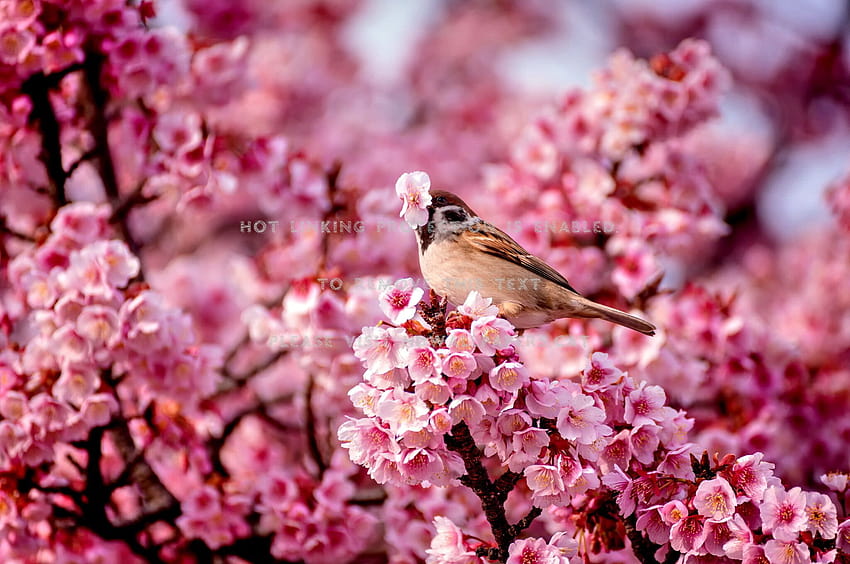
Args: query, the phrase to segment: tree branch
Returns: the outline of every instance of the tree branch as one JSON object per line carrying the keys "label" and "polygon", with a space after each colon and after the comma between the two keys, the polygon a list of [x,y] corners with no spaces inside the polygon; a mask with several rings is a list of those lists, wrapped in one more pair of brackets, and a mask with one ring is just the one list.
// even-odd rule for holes
{"label": "tree branch", "polygon": [[60,128],[55,111],[49,97],[50,88],[59,82],[55,75],[46,75],[42,73],[35,73],[22,84],[22,91],[28,96],[32,103],[32,110],[29,117],[31,122],[37,122],[39,131],[41,135],[41,149],[38,158],[44,163],[47,173],[50,192],[57,208],[61,207],[68,203],[65,187],[67,176],[62,163],[62,152],[60,140]]}
{"label": "tree branch", "polygon": [[313,374],[309,374],[305,397],[305,403],[306,435],[309,451],[313,460],[316,463],[318,471],[318,478],[321,479],[328,467],[322,456],[317,437],[316,420],[312,404],[315,382]]}
{"label": "tree branch", "polygon": [[522,476],[513,472],[507,472],[493,482],[481,462],[481,452],[477,447],[467,425],[463,421],[453,427],[450,435],[444,437],[448,449],[458,453],[463,460],[467,474],[461,477],[460,481],[475,492],[481,501],[484,512],[492,531],[497,547],[480,550],[479,556],[502,562],[507,560],[509,547],[520,531],[528,527],[532,521],[540,513],[533,510],[516,525],[510,525],[506,516],[504,505],[509,493]]}
{"label": "tree branch", "polygon": [[[89,52],[83,65],[84,75],[92,102],[93,110],[90,128],[95,144],[93,151],[97,154],[98,171],[104,186],[106,197],[113,210],[113,218],[120,217],[117,222],[123,238],[134,255],[139,256],[140,248],[129,229],[126,219],[129,209],[123,211],[118,179],[109,143],[108,128],[108,120],[106,116],[106,110],[109,100],[109,94],[102,84],[100,79],[105,58],[101,53]],[[145,278],[140,270],[140,279]]]}

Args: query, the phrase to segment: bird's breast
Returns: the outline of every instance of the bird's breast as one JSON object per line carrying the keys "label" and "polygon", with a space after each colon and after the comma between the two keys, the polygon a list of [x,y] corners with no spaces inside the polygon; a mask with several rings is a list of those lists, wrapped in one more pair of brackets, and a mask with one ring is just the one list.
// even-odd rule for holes
{"label": "bird's breast", "polygon": [[475,290],[485,297],[491,298],[496,306],[506,301],[512,301],[524,304],[534,303],[536,295],[543,291],[550,282],[512,262],[467,247],[459,239],[447,240],[432,243],[420,256],[420,266],[424,279],[435,292],[445,297],[454,305],[462,304],[471,290]]}

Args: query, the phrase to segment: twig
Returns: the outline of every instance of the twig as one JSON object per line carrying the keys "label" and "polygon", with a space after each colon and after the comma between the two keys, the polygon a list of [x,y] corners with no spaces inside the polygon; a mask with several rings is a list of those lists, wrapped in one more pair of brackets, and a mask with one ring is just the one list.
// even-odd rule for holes
{"label": "twig", "polygon": [[112,214],[110,218],[110,222],[122,224],[126,221],[130,211],[136,207],[142,205],[155,201],[160,196],[156,195],[149,196],[143,195],[143,190],[146,182],[141,182],[133,191],[131,194],[114,206]]}
{"label": "twig", "polygon": [[316,434],[316,419],[312,404],[315,381],[313,374],[309,374],[305,397],[305,402],[306,434],[309,451],[313,460],[316,463],[318,471],[318,478],[321,479],[327,469],[327,464],[323,459]]}
{"label": "twig", "polygon": [[70,165],[65,174],[66,178],[70,178],[74,173],[81,165],[97,156],[97,148],[93,148],[88,150],[84,153],[76,160]]}
{"label": "twig", "polygon": [[7,235],[21,240],[26,242],[35,243],[36,241],[35,237],[27,234],[16,231],[12,229],[7,225],[5,216],[0,216],[0,234]]}
{"label": "twig", "polygon": [[523,531],[530,526],[534,519],[535,519],[542,514],[542,508],[538,507],[534,507],[518,522],[512,526],[512,534],[515,538]]}
{"label": "twig", "polygon": [[[326,177],[328,186],[328,199],[331,204],[329,208],[323,217],[323,221],[328,221],[332,218],[334,214],[344,210],[345,206],[337,203],[338,181],[341,170],[341,163],[336,161],[326,173]],[[318,269],[320,273],[326,268],[330,242],[329,234],[323,234],[321,245],[321,254]]]}

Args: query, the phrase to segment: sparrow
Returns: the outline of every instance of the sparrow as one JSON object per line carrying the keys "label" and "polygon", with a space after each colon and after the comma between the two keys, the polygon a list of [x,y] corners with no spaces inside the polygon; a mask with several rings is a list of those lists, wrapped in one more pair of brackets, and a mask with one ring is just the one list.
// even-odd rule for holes
{"label": "sparrow", "polygon": [[431,204],[427,206],[428,222],[415,229],[419,252],[420,269],[426,282],[436,293],[456,306],[462,304],[470,291],[476,290],[500,309],[498,313],[518,329],[534,328],[561,318],[600,318],[626,327],[647,335],[654,335],[656,327],[649,322],[621,311],[595,302],[583,296],[570,285],[566,278],[542,260],[530,253],[504,232],[480,218],[460,197],[448,191],[433,190]]}

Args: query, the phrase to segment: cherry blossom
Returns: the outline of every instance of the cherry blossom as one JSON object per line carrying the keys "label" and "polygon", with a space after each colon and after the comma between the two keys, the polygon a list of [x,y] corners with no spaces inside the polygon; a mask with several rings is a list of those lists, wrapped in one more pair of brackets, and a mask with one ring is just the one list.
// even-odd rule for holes
{"label": "cherry blossom", "polygon": [[416,171],[402,174],[396,182],[396,193],[403,201],[403,206],[399,215],[412,227],[424,225],[428,219],[427,207],[431,202],[429,191],[431,182],[427,173]]}
{"label": "cherry blossom", "polygon": [[397,325],[412,319],[415,314],[416,310],[415,306],[421,299],[424,293],[423,288],[414,287],[412,278],[407,278],[398,281],[394,284],[382,292],[380,304],[381,309],[391,322]]}

